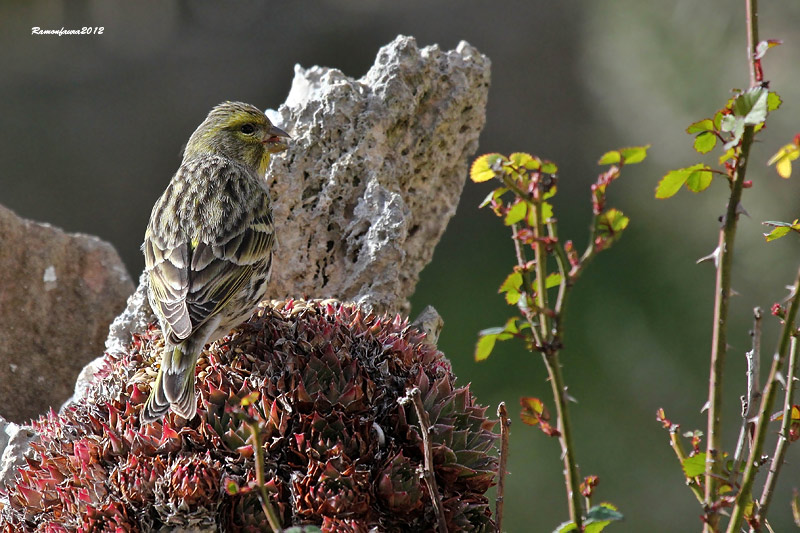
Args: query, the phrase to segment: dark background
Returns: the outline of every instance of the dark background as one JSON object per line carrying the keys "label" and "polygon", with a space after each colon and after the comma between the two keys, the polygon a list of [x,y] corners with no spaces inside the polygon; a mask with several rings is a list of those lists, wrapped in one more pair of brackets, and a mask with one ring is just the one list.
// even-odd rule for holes
{"label": "dark background", "polygon": [[[695,154],[683,129],[691,122],[710,115],[723,104],[731,88],[747,86],[743,0],[605,1],[435,2],[421,1],[214,2],[202,1],[118,2],[109,0],[36,2],[3,0],[0,7],[0,202],[26,217],[101,237],[115,244],[135,279],[144,265],[139,248],[151,206],[179,164],[181,145],[212,106],[226,99],[241,99],[265,108],[279,106],[289,91],[294,63],[335,67],[356,78],[367,72],[379,47],[401,34],[415,35],[420,46],[436,43],[449,50],[464,38],[492,59],[493,68],[486,126],[479,153],[528,151],[558,162],[561,171],[556,204],[561,236],[584,244],[590,217],[589,186],[599,169],[594,162],[607,149],[652,142],[649,159],[628,169],[611,190],[609,202],[631,216],[631,225],[620,243],[592,264],[571,297],[563,362],[571,393],[579,402],[571,407],[581,473],[600,475],[597,501],[613,501],[628,518],[615,531],[671,532],[700,529],[700,509],[685,486],[678,464],[653,414],[661,406],[686,430],[706,427],[700,409],[706,401],[714,268],[693,262],[713,250],[726,196],[725,182],[715,182],[703,196],[683,191],[670,201],[655,201],[652,190],[665,171],[703,160],[714,164],[719,151],[706,158]],[[459,376],[493,412],[501,399],[510,404],[513,420],[505,525],[508,531],[551,532],[567,515],[557,441],[518,421],[518,396],[549,397],[543,364],[516,344],[501,345],[486,363],[473,363],[472,351],[478,330],[503,323],[512,312],[495,292],[513,262],[512,245],[498,219],[476,207],[490,186],[467,184],[458,210],[412,298],[415,312],[432,303],[446,320],[440,344]],[[792,237],[767,245],[761,236],[763,220],[791,220],[798,216],[798,179],[784,181],[764,162],[800,128],[800,4],[792,0],[761,2],[761,37],[786,40],[765,59],[766,76],[785,101],[755,146],[748,176],[756,185],[744,195],[746,210],[737,237],[729,362],[725,380],[725,443],[734,448],[752,307],[781,300],[797,266],[798,240]],[[776,532],[790,529],[789,495],[800,474],[798,451],[792,447],[771,512]],[[31,36],[32,25],[50,29],[104,26],[102,36]],[[765,334],[765,360],[773,350],[776,326],[770,319]]]}

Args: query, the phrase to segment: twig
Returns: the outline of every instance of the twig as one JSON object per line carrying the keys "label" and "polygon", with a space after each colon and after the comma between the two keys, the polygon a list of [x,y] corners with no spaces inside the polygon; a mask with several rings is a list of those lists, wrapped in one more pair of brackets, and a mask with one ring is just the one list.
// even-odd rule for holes
{"label": "twig", "polygon": [[556,409],[558,428],[560,433],[559,440],[562,451],[562,455],[569,507],[570,518],[576,525],[576,531],[582,531],[582,511],[581,496],[579,488],[580,484],[577,465],[574,455],[574,446],[570,418],[567,405],[568,399],[557,351],[549,353],[543,353],[543,358],[549,374]]}
{"label": "twig", "polygon": [[[670,444],[676,455],[682,468],[687,456],[680,440],[679,431],[680,425],[674,424],[669,428],[670,440]],[[703,492],[696,480],[687,478],[687,484],[695,496],[698,501],[702,504],[704,500]]]}
{"label": "twig", "polygon": [[756,408],[756,404],[761,397],[759,372],[760,372],[761,338],[761,326],[763,315],[761,308],[757,307],[753,309],[754,317],[754,326],[752,332],[752,350],[746,353],[747,369],[746,375],[747,379],[747,391],[746,396],[742,397],[742,422],[735,452],[731,474],[729,480],[732,486],[736,483],[739,475],[739,467],[748,430],[752,430],[754,423],[750,420]]}
{"label": "twig", "polygon": [[447,533],[448,529],[446,520],[435,477],[434,471],[432,447],[430,440],[430,423],[427,411],[425,409],[421,397],[421,393],[418,387],[414,387],[406,391],[406,395],[398,401],[404,404],[410,401],[413,404],[419,423],[421,435],[423,441],[424,455],[423,478],[428,488],[433,506],[437,515],[438,525],[438,531],[441,533]]}
{"label": "twig", "polygon": [[792,335],[787,372],[782,424],[776,447],[759,503],[757,514],[757,523],[760,523],[767,514],[779,473],[784,461],[786,451],[789,441],[790,428],[793,422],[792,415],[794,392],[794,384],[797,368],[797,356],[798,346],[797,335]]}
{"label": "twig", "polygon": [[[559,440],[561,445],[570,518],[577,527],[577,531],[582,531],[582,506],[577,465],[574,456],[574,446],[569,413],[567,404],[568,400],[558,355],[559,345],[549,341],[542,352],[543,359],[548,371],[555,403],[558,427],[560,433]],[[537,303],[539,319],[543,338],[551,341],[555,339],[550,325],[551,319],[546,290],[546,263],[547,255],[542,238],[544,237],[544,227],[540,202],[535,202],[532,207],[534,214],[533,228],[535,241],[534,245],[537,291]],[[561,323],[560,316],[557,322]]]}
{"label": "twig", "polygon": [[[705,484],[705,507],[710,510],[704,530],[708,532],[716,532],[719,519],[717,507],[713,505],[718,489],[718,481],[721,471],[721,424],[722,402],[722,380],[727,348],[727,333],[728,311],[731,283],[731,271],[740,200],[754,134],[754,126],[748,124],[744,130],[733,176],[729,200],[718,243],[720,256],[717,268],[713,322],[712,345],[709,382],[707,438]],[[746,0],[746,12],[748,39],[748,62],[752,87],[756,86],[755,75],[755,46],[757,42],[757,0]]]}
{"label": "twig", "polygon": [[247,423],[249,429],[252,434],[255,454],[255,468],[256,480],[259,490],[259,498],[262,509],[266,516],[269,524],[272,531],[278,533],[282,531],[281,522],[270,501],[269,496],[266,490],[264,478],[264,459],[260,436],[260,432],[257,422]]}
{"label": "twig", "polygon": [[536,202],[530,206],[534,214],[534,220],[533,229],[535,242],[534,243],[534,258],[536,273],[536,299],[537,307],[540,309],[539,316],[542,338],[547,340],[551,333],[550,326],[551,319],[548,313],[548,298],[546,286],[546,268],[547,254],[543,240],[544,234],[541,205],[540,203]]}
{"label": "twig", "polygon": [[517,263],[521,270],[521,274],[523,278],[523,283],[525,290],[525,298],[519,298],[518,307],[523,316],[528,320],[531,326],[531,330],[536,348],[542,350],[544,344],[542,336],[531,318],[531,309],[528,307],[527,300],[534,290],[530,275],[526,267],[527,263],[527,258],[521,243],[517,237],[518,229],[518,224],[512,224],[512,240],[514,244],[517,261]]}
{"label": "twig", "polygon": [[759,410],[753,442],[745,469],[741,486],[735,501],[727,531],[729,533],[738,533],[746,507],[751,500],[750,494],[762,453],[763,446],[778,387],[780,383],[778,378],[788,351],[791,339],[795,331],[794,323],[797,315],[800,298],[798,294],[800,287],[800,268],[794,283],[789,306],[784,320],[784,324],[777,352],[775,353],[766,383]]}
{"label": "twig", "polygon": [[508,456],[509,434],[510,421],[505,403],[501,402],[498,407],[497,414],[500,420],[501,432],[501,443],[497,490],[496,495],[496,504],[495,515],[496,529],[497,533],[502,532],[502,524],[504,504],[504,499],[505,479]]}
{"label": "twig", "polygon": [[559,240],[555,220],[551,219],[547,224],[548,236],[552,239],[555,252],[555,257],[561,280],[554,310],[556,316],[560,315],[564,305],[569,290],[573,284],[573,280],[570,276],[570,265],[563,246]]}

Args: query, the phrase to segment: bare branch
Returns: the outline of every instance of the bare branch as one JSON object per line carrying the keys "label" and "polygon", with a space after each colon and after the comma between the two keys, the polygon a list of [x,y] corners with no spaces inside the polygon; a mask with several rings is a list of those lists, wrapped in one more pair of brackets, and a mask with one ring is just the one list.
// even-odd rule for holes
{"label": "bare branch", "polygon": [[498,407],[497,414],[500,420],[501,432],[501,444],[496,501],[495,520],[497,533],[502,532],[502,524],[504,504],[505,478],[508,456],[509,431],[510,421],[505,403],[501,402]]}
{"label": "bare branch", "polygon": [[430,440],[430,432],[431,428],[428,414],[423,405],[419,388],[415,387],[406,391],[406,395],[398,400],[402,404],[410,402],[413,404],[419,423],[420,430],[423,442],[424,454],[423,478],[428,488],[433,506],[437,516],[439,533],[448,533],[447,524],[434,472],[432,446]]}

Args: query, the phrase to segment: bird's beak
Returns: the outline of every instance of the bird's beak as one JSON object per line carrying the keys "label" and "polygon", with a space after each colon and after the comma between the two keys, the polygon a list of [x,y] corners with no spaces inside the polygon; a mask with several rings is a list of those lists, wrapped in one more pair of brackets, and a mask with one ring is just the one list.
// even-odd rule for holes
{"label": "bird's beak", "polygon": [[270,153],[277,153],[286,150],[288,147],[286,140],[290,140],[291,136],[283,130],[274,125],[267,131],[267,135],[263,142]]}

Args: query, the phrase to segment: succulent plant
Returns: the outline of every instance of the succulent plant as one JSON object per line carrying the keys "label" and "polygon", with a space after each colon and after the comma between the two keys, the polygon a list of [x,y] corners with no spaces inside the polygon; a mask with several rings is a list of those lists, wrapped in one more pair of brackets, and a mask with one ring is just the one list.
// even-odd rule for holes
{"label": "succulent plant", "polygon": [[423,444],[414,407],[397,403],[409,387],[419,387],[430,422],[435,476],[449,531],[486,531],[493,527],[485,491],[492,485],[498,462],[492,453],[496,437],[482,407],[475,404],[468,387],[457,388],[448,360],[402,318],[368,315],[354,305],[331,300],[265,302],[248,322],[205,350],[196,368],[199,393],[198,416],[188,422],[170,413],[163,422],[142,426],[137,415],[149,392],[163,342],[156,325],[135,336],[126,353],[106,355],[106,363],[86,399],[58,414],[52,412],[35,423],[41,439],[34,446],[35,454],[18,473],[15,483],[0,499],[0,532],[155,531],[177,527],[236,532],[269,531],[259,494],[267,494],[284,527],[310,525],[332,532],[435,530],[436,520],[428,487],[422,480]]}

